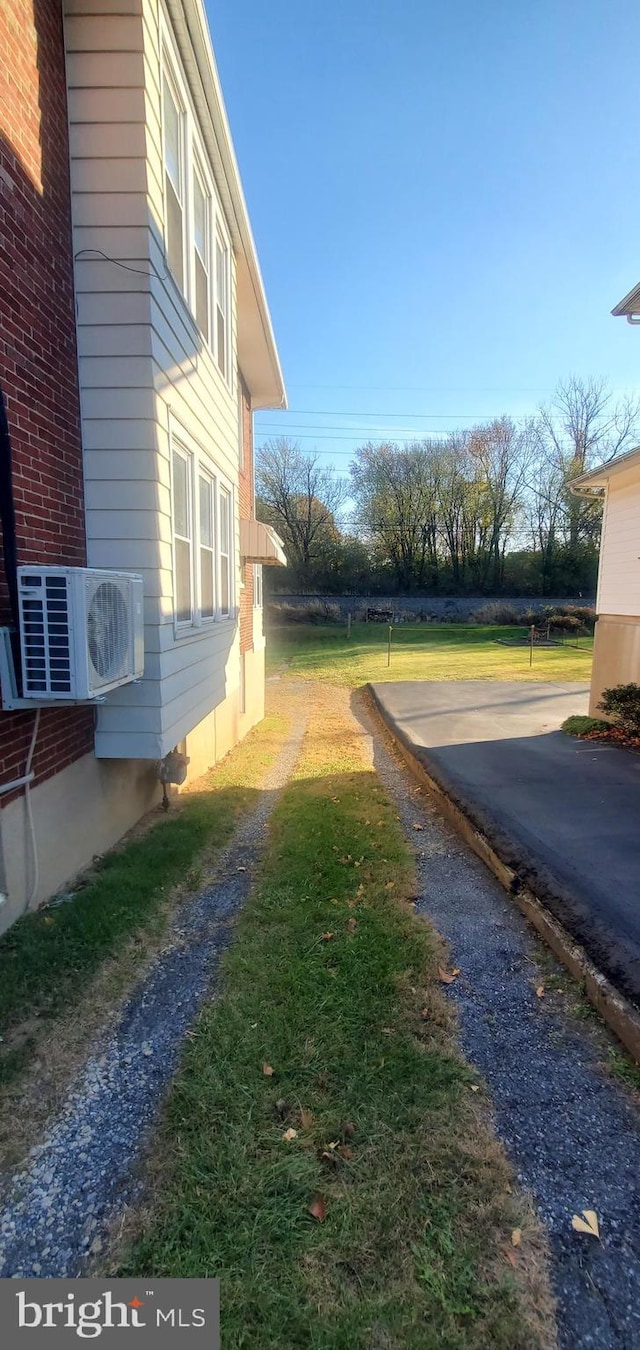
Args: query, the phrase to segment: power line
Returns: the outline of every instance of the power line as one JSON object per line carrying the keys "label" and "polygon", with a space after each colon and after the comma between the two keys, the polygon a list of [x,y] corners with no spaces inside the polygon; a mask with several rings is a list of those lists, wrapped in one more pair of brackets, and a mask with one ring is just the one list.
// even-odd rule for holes
{"label": "power line", "polygon": [[[450,412],[444,414],[436,413],[427,414],[420,412],[396,412],[362,411],[354,412],[338,409],[283,409],[279,416],[321,416],[377,418],[388,418],[400,416],[404,418],[420,420],[441,420],[461,418],[486,421],[492,417],[498,417],[508,415],[503,412],[499,414]],[[522,420],[531,414],[519,414],[512,420]],[[255,414],[261,416],[273,415],[273,409],[262,414]]]}

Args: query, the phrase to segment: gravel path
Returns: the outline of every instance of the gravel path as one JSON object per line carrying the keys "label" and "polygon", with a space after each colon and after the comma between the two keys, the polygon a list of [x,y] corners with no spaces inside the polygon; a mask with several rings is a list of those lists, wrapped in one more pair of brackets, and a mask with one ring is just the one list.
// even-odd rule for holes
{"label": "gravel path", "polygon": [[[450,945],[453,962],[464,972],[449,992],[459,1010],[463,1051],[485,1076],[494,1102],[497,1127],[524,1186],[531,1191],[550,1236],[560,1338],[562,1347],[596,1347],[600,1350],[633,1350],[640,1344],[640,1120],[635,1100],[598,1068],[598,1048],[589,1029],[562,1013],[558,1000],[535,997],[537,942],[530,928],[489,871],[455,833],[394,754],[358,698],[355,710],[368,731],[374,733],[374,763],[381,780],[395,801],[408,837],[416,845],[415,823],[422,825],[417,850],[419,910],[429,917]],[[584,1208],[595,1208],[600,1220],[602,1243],[572,1232],[571,1216]]]}
{"label": "gravel path", "polygon": [[258,805],[242,822],[216,860],[216,882],[186,902],[177,915],[169,943],[125,1006],[117,1028],[105,1039],[72,1088],[66,1104],[41,1146],[34,1150],[15,1179],[6,1207],[0,1213],[0,1276],[75,1276],[82,1273],[89,1256],[100,1251],[111,1215],[127,1201],[134,1188],[132,1172],[175,1068],[186,1034],[215,979],[221,955],[230,938],[234,918],[250,890],[263,847],[265,828],[280,790],[295,767],[306,723],[300,716],[276,765],[266,775]]}

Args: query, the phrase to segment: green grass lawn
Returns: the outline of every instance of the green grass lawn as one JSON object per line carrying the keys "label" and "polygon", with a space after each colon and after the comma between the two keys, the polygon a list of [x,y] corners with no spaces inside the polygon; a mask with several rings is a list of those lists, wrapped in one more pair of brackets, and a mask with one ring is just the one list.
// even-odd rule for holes
{"label": "green grass lawn", "polygon": [[[186,1051],[154,1149],[149,1200],[136,1237],[115,1262],[122,1275],[220,1277],[223,1344],[229,1347],[314,1347],[318,1350],[438,1350],[531,1350],[549,1343],[540,1327],[550,1304],[529,1297],[519,1278],[536,1249],[536,1232],[515,1194],[508,1166],[487,1122],[475,1072],[458,1056],[450,1007],[439,992],[438,964],[446,960],[435,932],[414,916],[407,902],[414,886],[411,858],[393,807],[363,758],[362,735],[349,716],[346,693],[325,688],[310,692],[310,722],[301,761],[275,812],[261,885],[239,919],[236,943],[226,956],[222,996],[206,1006]],[[510,1238],[515,1225],[524,1230],[516,1258]]]}
{"label": "green grass lawn", "polygon": [[344,626],[293,625],[276,629],[269,634],[267,648],[269,668],[273,671],[286,662],[291,675],[357,687],[369,681],[406,680],[550,680],[571,681],[590,680],[593,638],[581,639],[579,646],[534,647],[532,667],[528,647],[501,645],[500,640],[522,636],[522,629],[491,626],[457,625],[399,625],[392,630],[391,664],[387,665],[387,626],[374,624],[355,624],[348,642]]}
{"label": "green grass lawn", "polygon": [[[198,886],[198,859],[203,850],[221,847],[229,838],[239,818],[258,798],[262,777],[276,757],[285,735],[286,724],[282,718],[270,717],[201,781],[200,791],[185,794],[178,808],[157,820],[147,833],[108,853],[80,882],[72,900],[24,914],[0,939],[0,1086],[8,1083],[32,1060],[37,1043],[35,1027],[42,1033],[54,1019],[77,1004],[104,960],[116,957],[130,939],[149,931],[155,936],[166,923],[165,906],[173,888]],[[27,1019],[30,1033],[24,1036],[21,1024]]]}

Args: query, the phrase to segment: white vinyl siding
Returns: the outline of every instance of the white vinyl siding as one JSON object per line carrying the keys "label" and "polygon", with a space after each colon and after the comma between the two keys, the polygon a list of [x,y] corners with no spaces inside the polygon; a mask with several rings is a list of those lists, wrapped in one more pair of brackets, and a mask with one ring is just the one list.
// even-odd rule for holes
{"label": "white vinyl siding", "polygon": [[[101,757],[160,759],[208,715],[239,694],[240,666],[236,602],[239,564],[238,471],[240,441],[236,384],[237,344],[236,263],[220,198],[226,189],[205,149],[192,99],[188,63],[184,64],[159,0],[142,0],[128,29],[128,52],[102,46],[102,19],[91,0],[78,0],[88,11],[74,20],[68,65],[71,127],[74,251],[100,249],[107,257],[84,255],[75,261],[89,565],[129,570],[143,574],[145,605],[145,679],[112,692],[97,713],[96,753]],[[161,52],[165,51],[183,117],[184,288],[181,292],[167,258]],[[196,303],[194,169],[208,198],[209,339]],[[227,247],[227,364],[224,379],[216,353],[216,240],[221,236]],[[190,463],[190,524],[176,532],[173,452],[178,447]],[[214,615],[210,617],[210,550],[200,479],[208,476],[213,486]],[[219,555],[219,487],[228,494],[229,536],[225,545],[226,570]],[[182,559],[191,551],[191,618],[178,621],[177,612],[187,614],[184,565],[175,565],[176,534]],[[221,571],[228,570],[228,614],[222,614]],[[128,271],[108,259],[121,260],[139,270]]]}
{"label": "white vinyl siding", "polygon": [[640,472],[636,469],[629,478],[626,474],[611,479],[607,490],[601,547],[597,608],[600,614],[640,617]]}

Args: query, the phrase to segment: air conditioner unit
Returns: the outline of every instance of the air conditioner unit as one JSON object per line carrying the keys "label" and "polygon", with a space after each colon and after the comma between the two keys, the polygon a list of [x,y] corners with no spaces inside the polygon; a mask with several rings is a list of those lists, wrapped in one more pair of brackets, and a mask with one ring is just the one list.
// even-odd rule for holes
{"label": "air conditioner unit", "polygon": [[20,635],[23,681],[23,698],[41,702],[90,701],[144,674],[143,582],[141,577],[115,571],[57,566],[18,568]]}

